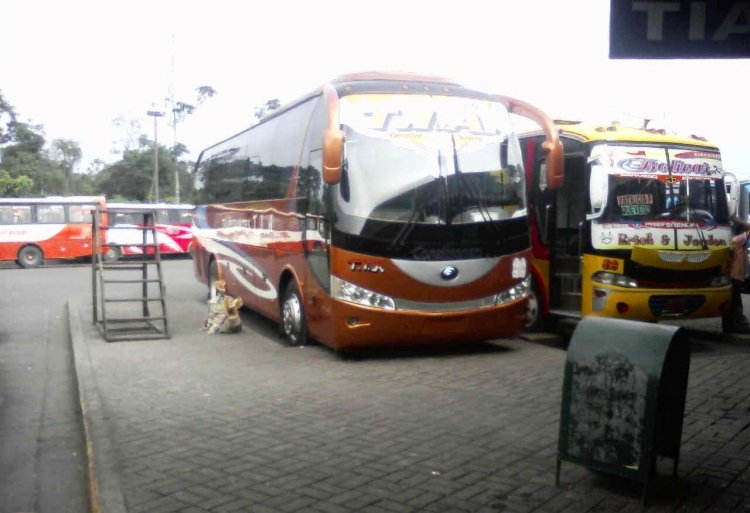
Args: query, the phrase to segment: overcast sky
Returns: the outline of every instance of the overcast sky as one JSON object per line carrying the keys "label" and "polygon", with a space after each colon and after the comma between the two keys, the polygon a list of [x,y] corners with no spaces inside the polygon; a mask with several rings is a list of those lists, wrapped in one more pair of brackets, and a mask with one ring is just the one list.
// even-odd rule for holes
{"label": "overcast sky", "polygon": [[[111,123],[118,116],[139,121],[145,134],[153,138],[153,119],[146,116],[147,109],[166,110],[163,100],[173,90],[176,101],[193,102],[197,86],[209,85],[218,92],[178,126],[177,138],[196,158],[201,149],[253,124],[255,107],[274,97],[285,104],[338,75],[354,71],[381,70],[413,71],[444,76],[486,92],[515,96],[537,105],[553,117],[633,120],[645,115],[680,133],[703,135],[721,148],[725,169],[750,179],[750,60],[608,60],[609,0],[514,0],[442,2],[417,0],[343,1],[166,1],[0,0],[0,90],[22,118],[44,125],[47,139],[66,138],[78,141],[84,153],[83,170],[95,157],[110,162],[119,159],[111,150],[121,148],[125,132]],[[173,134],[164,117],[159,122],[159,140],[171,146]]]}

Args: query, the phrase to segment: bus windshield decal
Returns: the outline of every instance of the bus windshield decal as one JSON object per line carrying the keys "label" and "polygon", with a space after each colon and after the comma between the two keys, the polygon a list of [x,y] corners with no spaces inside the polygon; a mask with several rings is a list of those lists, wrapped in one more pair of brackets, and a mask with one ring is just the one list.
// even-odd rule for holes
{"label": "bus windshield decal", "polygon": [[456,134],[456,142],[458,146],[482,144],[505,139],[510,130],[506,123],[508,114],[504,106],[496,102],[460,97],[402,94],[363,94],[345,96],[341,98],[340,122],[358,132],[363,133],[370,137],[387,138],[397,143],[413,144],[424,147],[434,140],[435,134]]}
{"label": "bus windshield decal", "polygon": [[678,177],[697,177],[715,179],[723,177],[723,171],[720,154],[714,151],[706,150],[687,150],[679,148],[668,148],[665,153],[665,148],[641,146],[637,147],[608,144],[602,144],[593,149],[589,161],[594,165],[604,166],[610,174],[627,176]]}

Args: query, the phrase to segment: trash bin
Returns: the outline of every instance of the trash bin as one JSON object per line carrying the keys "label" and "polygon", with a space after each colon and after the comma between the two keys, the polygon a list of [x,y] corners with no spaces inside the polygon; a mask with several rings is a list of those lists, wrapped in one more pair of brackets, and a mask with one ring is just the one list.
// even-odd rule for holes
{"label": "trash bin", "polygon": [[679,327],[609,318],[587,317],[580,322],[573,333],[568,349],[564,372],[556,476],[559,485],[561,460],[576,463],[595,471],[629,478],[643,483],[642,503],[644,507],[649,484],[654,473],[657,457],[668,457],[674,460],[673,473],[677,474],[690,359],[690,346],[686,331]]}

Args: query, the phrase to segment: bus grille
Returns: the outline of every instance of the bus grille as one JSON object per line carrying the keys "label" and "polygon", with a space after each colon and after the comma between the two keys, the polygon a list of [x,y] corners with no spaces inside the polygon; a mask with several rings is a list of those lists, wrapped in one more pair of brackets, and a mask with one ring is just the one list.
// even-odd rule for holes
{"label": "bus grille", "polygon": [[692,263],[701,263],[707,260],[711,255],[711,251],[658,251],[658,255],[662,261],[670,263],[680,263],[686,261]]}
{"label": "bus grille", "polygon": [[654,295],[649,298],[649,307],[652,314],[658,317],[671,317],[687,315],[696,311],[705,304],[706,298],[704,295]]}

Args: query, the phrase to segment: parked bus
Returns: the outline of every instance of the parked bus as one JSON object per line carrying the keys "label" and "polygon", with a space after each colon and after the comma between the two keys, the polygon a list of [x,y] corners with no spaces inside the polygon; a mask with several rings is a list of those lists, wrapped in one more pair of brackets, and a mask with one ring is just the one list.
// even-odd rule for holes
{"label": "parked bus", "polygon": [[105,197],[91,196],[72,196],[70,197],[24,198],[0,198],[0,260],[7,261],[15,260],[19,265],[26,268],[37,267],[43,264],[46,259],[73,259],[92,256],[93,247],[92,226],[92,211],[98,208],[106,209]]}
{"label": "parked bus", "polygon": [[672,136],[661,130],[635,129],[616,123],[607,126],[574,122],[558,122],[559,133],[564,147],[564,184],[554,191],[545,182],[541,147],[542,135],[523,136],[522,144],[527,166],[533,254],[529,330],[542,330],[552,320],[590,315],[649,321],[718,317],[730,306],[730,281],[729,271],[731,232],[729,209],[719,148],[700,138]]}
{"label": "parked bus", "polygon": [[[106,256],[107,260],[115,261],[122,257],[143,255],[143,230],[139,228],[144,222],[144,212],[155,212],[155,222],[156,238],[161,254],[187,254],[192,240],[192,213],[194,206],[190,204],[144,203],[109,203],[108,208],[110,224],[113,228],[107,230],[106,240],[108,249]],[[146,243],[153,244],[153,237],[147,236]]]}
{"label": "parked bus", "polygon": [[[743,180],[738,180],[736,188],[737,192],[736,205],[736,214],[743,220],[750,222],[750,179],[745,179]],[[746,253],[746,263],[745,282],[743,292],[746,293],[750,293],[750,241],[748,241]]]}
{"label": "parked bus", "polygon": [[298,345],[314,339],[337,350],[363,346],[483,340],[519,334],[524,326],[528,287],[529,229],[527,220],[525,180],[519,143],[511,122],[511,113],[532,119],[546,130],[548,182],[552,188],[561,179],[562,150],[551,119],[533,106],[514,99],[469,90],[449,80],[436,77],[372,72],[343,76],[267,116],[256,125],[201,152],[195,170],[198,204],[194,214],[193,258],[196,276],[213,290],[218,277],[225,280],[228,294],[241,297],[246,305],[279,322],[290,343]]}

